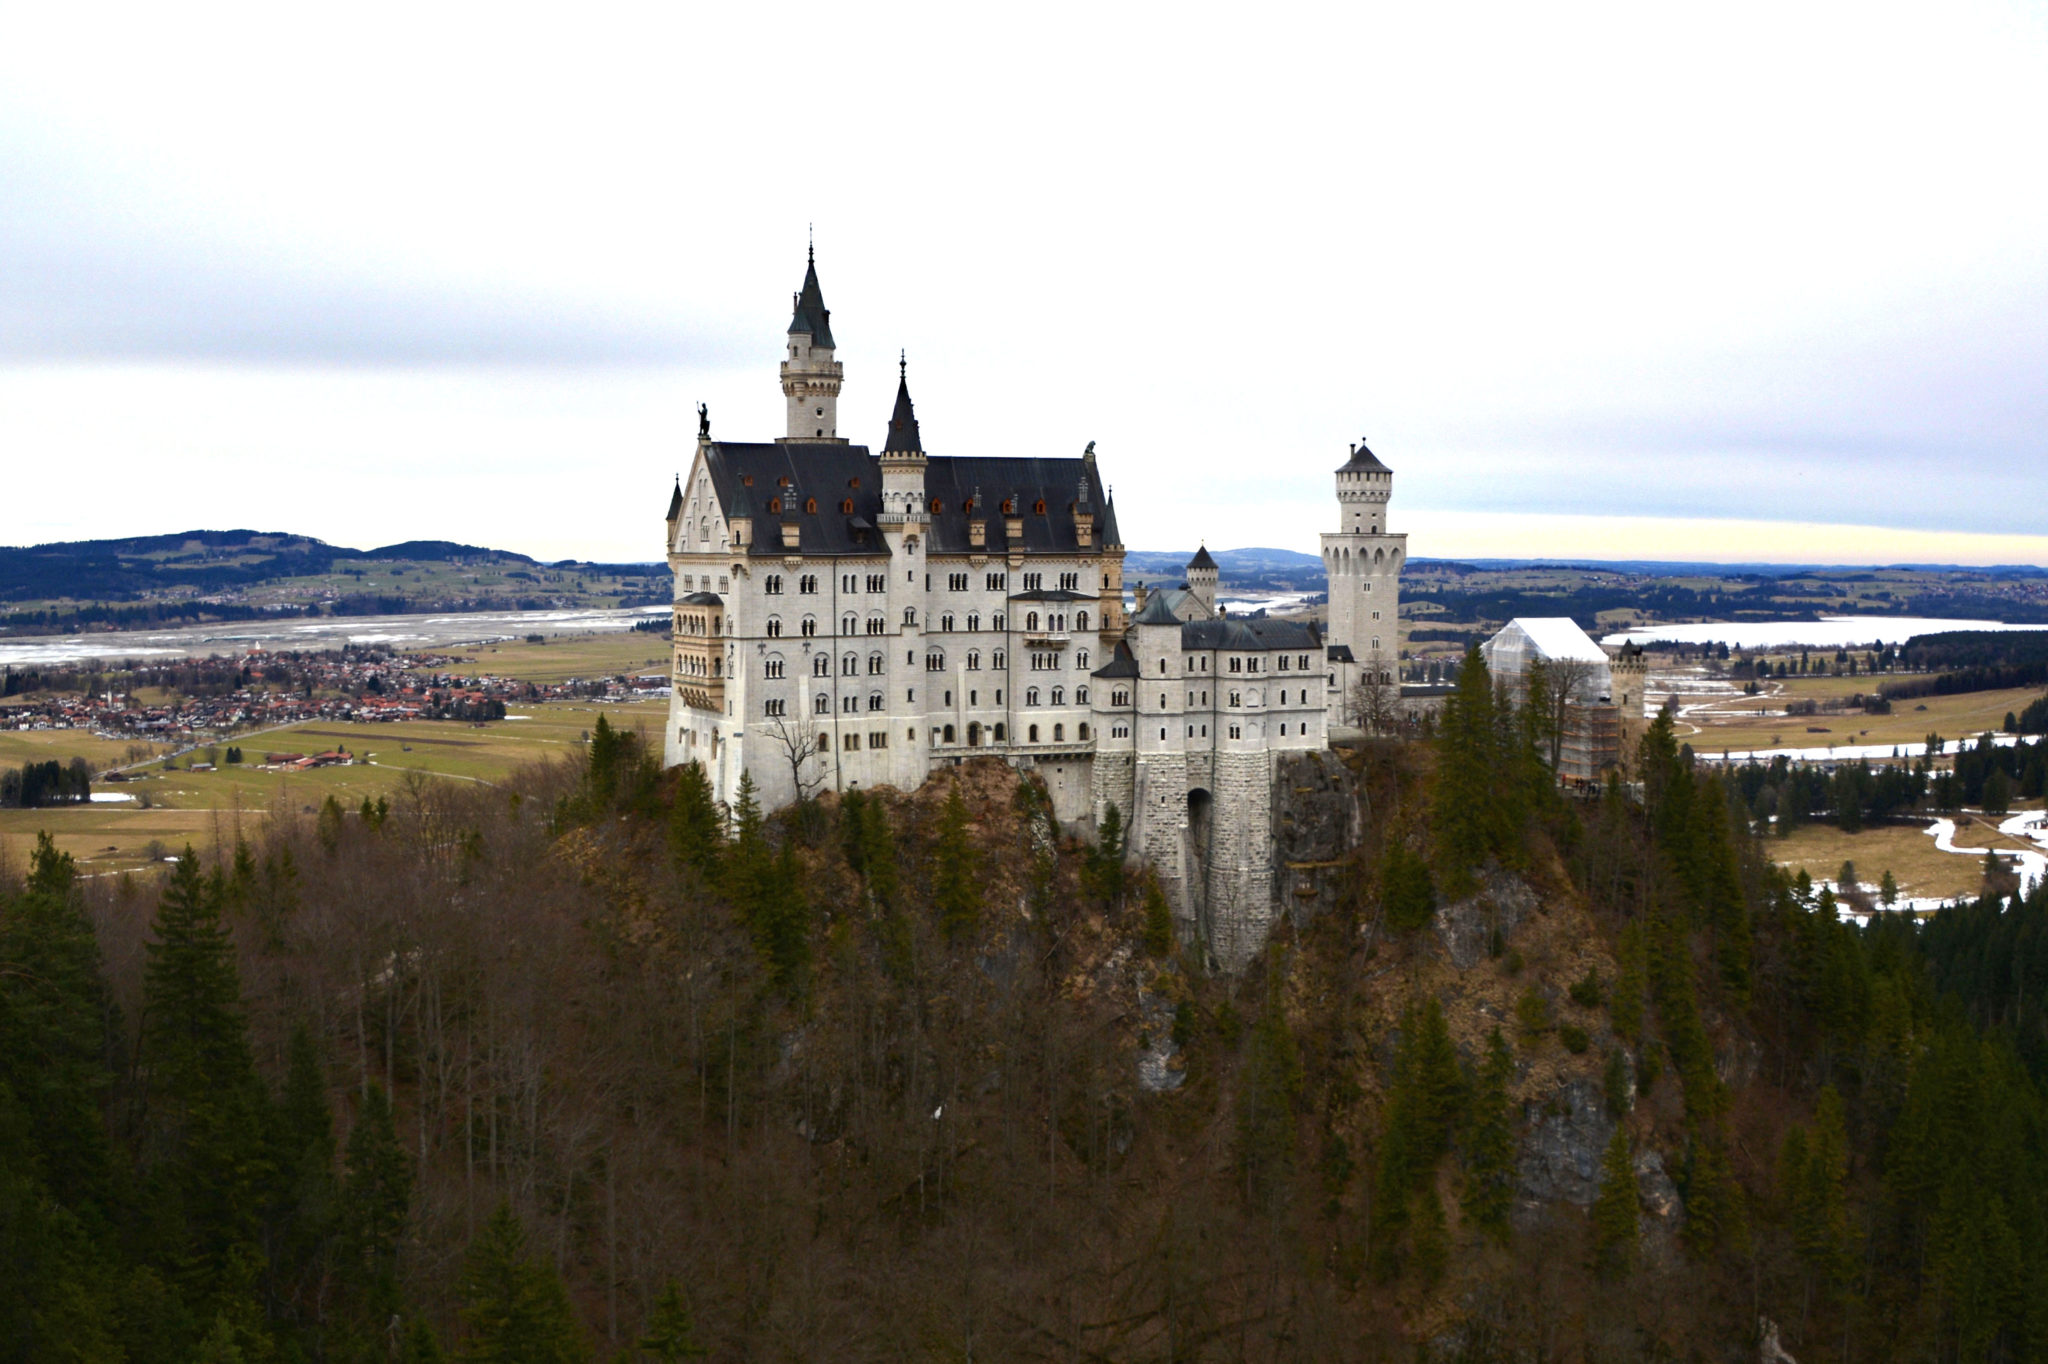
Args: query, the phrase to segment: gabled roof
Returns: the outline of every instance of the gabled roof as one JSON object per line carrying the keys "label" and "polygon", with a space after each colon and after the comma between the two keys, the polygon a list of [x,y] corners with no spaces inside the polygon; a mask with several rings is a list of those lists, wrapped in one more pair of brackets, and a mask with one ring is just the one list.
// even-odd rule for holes
{"label": "gabled roof", "polygon": [[835,348],[829,325],[829,311],[824,304],[815,266],[814,250],[810,254],[804,283],[796,299],[793,319],[788,329],[789,334],[805,333],[811,336],[813,347]]}
{"label": "gabled roof", "polygon": [[1213,572],[1218,571],[1218,566],[1204,546],[1199,546],[1196,554],[1186,566],[1190,573],[1204,570]]}
{"label": "gabled roof", "polygon": [[907,386],[907,373],[900,373],[898,391],[890,420],[884,449],[885,453],[923,453],[919,427]]}
{"label": "gabled roof", "polygon": [[1362,439],[1353,450],[1348,461],[1338,471],[1369,471],[1392,472],[1370,450]]}
{"label": "gabled roof", "polygon": [[1111,660],[1101,668],[1091,673],[1093,677],[1110,679],[1139,677],[1139,671],[1135,658],[1127,643],[1119,639],[1114,647]]}
{"label": "gabled roof", "polygon": [[723,599],[716,593],[701,591],[696,591],[688,594],[678,600],[679,604],[702,606],[723,606]]}
{"label": "gabled roof", "polygon": [[1182,647],[1185,651],[1220,650],[1239,652],[1270,651],[1321,651],[1323,647],[1320,635],[1312,624],[1291,620],[1227,618],[1186,622],[1182,627]]}
{"label": "gabled roof", "polygon": [[1327,647],[1326,658],[1331,662],[1349,663],[1355,661],[1350,646],[1342,644],[1332,644]]}
{"label": "gabled roof", "polygon": [[1155,591],[1149,595],[1144,606],[1132,619],[1134,625],[1179,625],[1181,622],[1163,593]]}

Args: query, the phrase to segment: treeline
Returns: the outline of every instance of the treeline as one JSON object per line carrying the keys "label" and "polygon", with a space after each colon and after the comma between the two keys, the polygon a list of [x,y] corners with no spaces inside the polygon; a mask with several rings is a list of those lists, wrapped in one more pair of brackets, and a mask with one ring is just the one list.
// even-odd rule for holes
{"label": "treeline", "polygon": [[[1357,774],[1373,812],[1334,909],[1300,924],[1281,918],[1263,960],[1223,978],[1122,851],[1120,813],[1093,844],[1062,837],[1043,786],[991,760],[945,771],[919,792],[827,796],[769,816],[746,793],[722,812],[696,767],[661,773],[639,739],[600,723],[581,763],[533,770],[503,790],[409,782],[386,807],[273,812],[253,841],[182,861],[161,885],[78,880],[46,840],[0,917],[0,1359],[244,1360],[696,1358],[1626,1359],[1754,1357],[1762,1315],[1801,1359],[2028,1360],[2048,1349],[2048,1104],[2017,1036],[2035,974],[1999,972],[2002,921],[2038,925],[2048,901],[1982,903],[1971,920],[1842,922],[1830,891],[1803,895],[1766,861],[1731,780],[1689,760],[1661,719],[1638,754],[1642,790],[1566,800],[1546,774],[1547,707],[1504,707],[1472,653],[1435,742],[1359,749]],[[1584,1130],[1598,1172],[1586,1207],[1530,1195],[1524,1161]],[[1482,924],[1478,961],[1450,966],[1439,935]],[[1489,898],[1517,885],[1532,906],[1515,922]]]}
{"label": "treeline", "polygon": [[[1746,811],[1761,831],[1774,821],[1777,834],[1788,835],[1802,824],[1824,818],[1846,832],[1857,832],[1868,825],[1928,810],[1945,813],[1973,806],[2003,816],[2015,799],[2036,799],[2048,793],[2048,739],[2001,745],[1987,734],[1955,753],[1950,769],[1936,771],[1928,757],[1877,763],[1862,759],[1835,763],[1832,768],[1779,755],[1766,764],[1750,761],[1733,768],[1728,779]],[[1927,740],[1928,753],[1939,753],[1943,740],[1932,734]]]}
{"label": "treeline", "polygon": [[83,757],[74,757],[67,763],[51,760],[27,763],[16,769],[0,770],[0,808],[34,808],[87,802],[90,798],[91,771]]}

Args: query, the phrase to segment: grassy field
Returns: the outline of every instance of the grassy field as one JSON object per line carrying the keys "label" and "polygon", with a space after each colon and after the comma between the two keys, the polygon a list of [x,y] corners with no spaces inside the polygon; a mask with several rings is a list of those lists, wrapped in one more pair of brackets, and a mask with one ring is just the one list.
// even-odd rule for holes
{"label": "grassy field", "polygon": [[441,651],[472,661],[477,672],[539,683],[647,672],[667,673],[669,669],[669,644],[665,638],[648,632],[622,631],[555,636],[538,645],[521,642],[478,646],[459,646]]}
{"label": "grassy field", "polygon": [[[88,872],[127,870],[143,864],[153,841],[175,851],[187,841],[210,848],[219,829],[232,829],[235,819],[256,820],[273,808],[313,811],[330,795],[348,807],[393,794],[411,770],[450,780],[500,782],[526,764],[575,753],[601,713],[614,725],[642,730],[656,743],[666,714],[666,700],[600,706],[591,702],[516,708],[512,714],[529,717],[479,727],[457,721],[354,725],[320,720],[269,732],[243,743],[251,762],[210,772],[190,772],[183,757],[176,771],[153,766],[137,771],[140,779],[97,789],[149,798],[151,809],[136,802],[53,809],[0,811],[0,855],[12,866],[22,865],[38,831],[48,829]],[[366,761],[358,764],[291,773],[256,771],[264,752],[321,752],[339,746]],[[17,737],[68,736],[71,732],[43,731]],[[61,746],[51,756],[70,756]]]}
{"label": "grassy field", "polygon": [[[1988,729],[1999,729],[2007,713],[2019,711],[2042,694],[2038,688],[1991,691],[1897,703],[1891,715],[1868,715],[1859,711],[1803,717],[1755,716],[1757,708],[1782,710],[1787,697],[1823,698],[1859,689],[1840,686],[1859,679],[1829,679],[1792,682],[1782,696],[1737,699],[1717,713],[1692,712],[1686,718],[1699,732],[1680,734],[1698,751],[1825,747],[1830,745],[1899,744],[1923,741],[1930,731],[1951,739]],[[1808,727],[1821,727],[1825,732],[1811,733]]]}
{"label": "grassy field", "polygon": [[[1891,870],[1903,895],[1944,898],[1977,894],[1982,882],[1982,857],[1941,852],[1922,824],[1877,827],[1848,835],[1829,825],[1803,825],[1787,837],[1769,839],[1765,849],[1778,863],[1818,879],[1835,880],[1845,859],[1855,864],[1860,882],[1876,887],[1886,870]],[[1964,815],[1955,841],[1959,846],[2017,851],[2037,849],[2032,843],[1998,834],[1995,820]]]}
{"label": "grassy field", "polygon": [[0,729],[0,767],[17,767],[29,762],[56,760],[67,763],[72,756],[84,757],[97,771],[128,761],[129,749],[148,749],[154,752],[166,752],[169,746],[124,739],[102,739],[85,730],[36,730],[24,731]]}

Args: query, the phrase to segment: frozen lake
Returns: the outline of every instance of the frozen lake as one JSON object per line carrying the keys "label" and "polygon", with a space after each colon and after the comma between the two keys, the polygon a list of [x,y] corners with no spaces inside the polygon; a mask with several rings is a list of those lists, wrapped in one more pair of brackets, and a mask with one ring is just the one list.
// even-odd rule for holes
{"label": "frozen lake", "polygon": [[1726,644],[1732,648],[1783,649],[1805,646],[1830,649],[1869,645],[1873,643],[1898,644],[1918,635],[1958,631],[2048,631],[2048,625],[2007,623],[1985,620],[1904,617],[1838,616],[1811,622],[1705,622],[1644,627],[1605,635],[1601,642],[1610,645],[1667,641],[1695,644]]}
{"label": "frozen lake", "polygon": [[341,649],[351,643],[408,650],[518,638],[530,633],[559,634],[626,630],[643,619],[668,615],[669,606],[639,608],[456,613],[410,615],[292,618],[238,622],[154,631],[84,633],[73,635],[0,637],[0,666],[49,666],[100,660],[108,663],[241,654],[257,648],[268,651]]}

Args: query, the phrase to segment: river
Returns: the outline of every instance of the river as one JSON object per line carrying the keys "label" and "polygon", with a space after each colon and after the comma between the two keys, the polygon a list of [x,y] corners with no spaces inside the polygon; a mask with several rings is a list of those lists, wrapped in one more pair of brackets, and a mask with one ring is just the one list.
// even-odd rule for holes
{"label": "river", "polygon": [[329,650],[370,643],[403,651],[520,638],[528,634],[574,634],[625,630],[641,620],[668,615],[668,606],[610,609],[580,609],[331,617],[285,617],[160,630],[0,637],[0,664],[19,668],[70,665],[97,659],[105,663],[243,654],[253,650]]}

